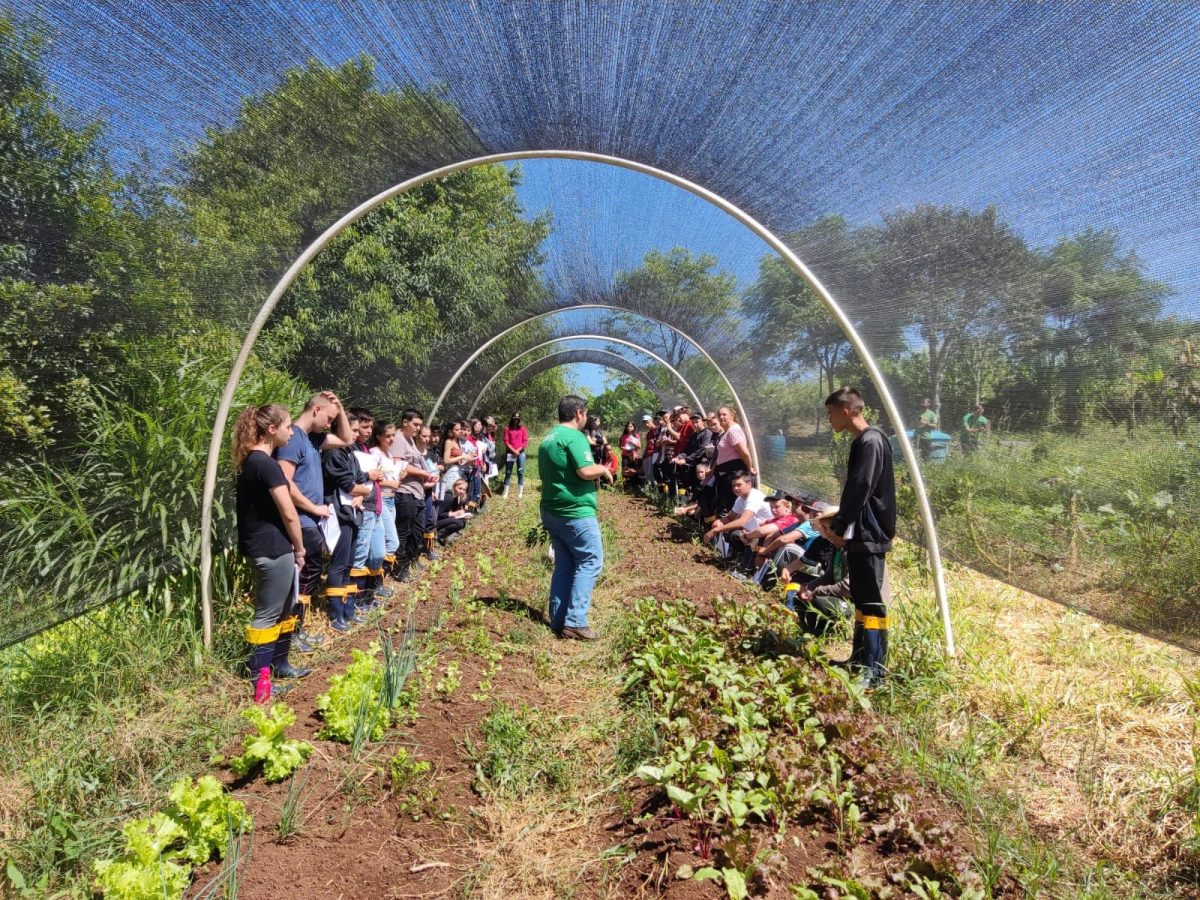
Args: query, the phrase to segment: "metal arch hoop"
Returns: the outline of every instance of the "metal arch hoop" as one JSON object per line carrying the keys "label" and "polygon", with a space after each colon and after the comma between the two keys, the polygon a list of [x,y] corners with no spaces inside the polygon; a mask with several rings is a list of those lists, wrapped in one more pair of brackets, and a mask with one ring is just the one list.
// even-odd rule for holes
{"label": "metal arch hoop", "polygon": [[247,332],[227,379],[216,413],[206,466],[202,502],[201,539],[201,604],[204,646],[212,647],[211,569],[212,565],[211,533],[216,482],[222,440],[238,382],[255,344],[276,305],[306,265],[346,227],[385,202],[417,186],[478,165],[535,159],[568,159],[612,165],[655,177],[709,202],[747,227],[767,244],[813,289],[861,358],[891,422],[896,426],[897,436],[912,481],[925,534],[927,551],[944,632],[946,655],[954,657],[955,649],[940,551],[932,509],[912,442],[907,438],[901,414],[874,359],[851,321],[830,293],[801,260],[779,237],[739,207],[700,185],[666,171],[628,159],[584,151],[560,150],[527,150],[481,156],[450,164],[408,179],[372,197],[333,223],[300,254],[270,292]]}
{"label": "metal arch hoop", "polygon": [[720,366],[698,341],[677,327],[647,314],[610,304],[598,303],[581,303],[548,310],[534,314],[502,331],[488,340],[471,354],[448,381],[436,401],[430,413],[430,420],[435,419],[437,412],[452,388],[470,365],[499,340],[521,327],[552,315],[586,309],[604,309],[638,316],[672,331],[688,341],[713,367],[729,389],[744,429],[753,467],[761,472],[756,442],[743,405],[732,382],[725,374]]}
{"label": "metal arch hoop", "polygon": [[[508,386],[514,390],[538,375],[557,367],[577,362],[588,362],[623,372],[636,378],[654,393],[656,400],[660,406],[667,406],[670,395],[646,372],[615,352],[599,350],[582,350],[563,349],[537,358],[522,367],[513,377]],[[505,364],[506,369],[512,366],[515,360]],[[584,358],[580,359],[580,353],[587,354]],[[468,418],[474,415],[473,408]]]}
{"label": "metal arch hoop", "polygon": [[[695,391],[683,376],[663,358],[638,344],[623,339],[595,334],[581,334],[555,337],[526,349],[499,368],[480,391],[471,406],[468,418],[472,417],[476,408],[493,384],[507,368],[526,355],[556,343],[575,340],[600,340],[628,347],[643,353],[665,367],[686,389],[701,414],[705,414],[703,405]],[[647,381],[647,386],[651,385],[653,381]]]}

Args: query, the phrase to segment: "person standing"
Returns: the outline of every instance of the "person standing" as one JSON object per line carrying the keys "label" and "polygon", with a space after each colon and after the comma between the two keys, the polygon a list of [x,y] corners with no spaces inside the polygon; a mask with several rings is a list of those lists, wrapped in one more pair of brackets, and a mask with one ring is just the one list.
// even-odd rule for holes
{"label": "person standing", "polygon": [[963,416],[963,432],[962,445],[965,453],[971,453],[978,449],[985,438],[990,432],[990,423],[984,412],[984,407],[977,403],[972,410]]}
{"label": "person standing", "polygon": [[264,668],[270,668],[277,678],[298,678],[312,674],[310,669],[291,666],[288,656],[297,623],[295,583],[298,569],[304,565],[306,552],[299,517],[291,499],[289,482],[272,453],[287,444],[293,432],[287,408],[279,404],[246,407],[236,421],[231,455],[237,476],[236,504],[239,551],[251,562],[254,576],[254,614],[246,633],[250,651],[246,666],[252,679]]}
{"label": "person standing", "polygon": [[734,476],[743,471],[748,471],[756,483],[758,472],[753,463],[744,431],[738,422],[736,413],[730,406],[722,406],[717,411],[716,416],[720,429],[720,434],[716,442],[715,470],[717,477],[717,514],[722,517],[732,508],[735,498],[733,484]]}
{"label": "person standing", "polygon": [[300,573],[300,588],[298,602],[298,621],[293,639],[293,647],[303,653],[312,652],[322,639],[303,631],[306,615],[323,570],[326,550],[321,532],[321,523],[335,512],[324,501],[324,480],[321,453],[350,446],[355,436],[339,398],[332,391],[324,391],[311,397],[300,414],[292,424],[290,440],[275,453],[289,485],[290,496],[299,516],[305,551],[305,561]]}
{"label": "person standing", "polygon": [[869,425],[863,416],[864,400],[855,388],[843,387],[828,396],[825,405],[832,430],[855,435],[850,445],[846,480],[836,514],[826,520],[820,520],[823,535],[837,548],[844,549],[851,596],[855,609],[855,623],[851,656],[844,663],[853,670],[862,672],[865,685],[873,688],[884,678],[888,644],[885,559],[895,535],[896,515],[896,497],[891,448],[887,438],[879,428]]}
{"label": "person standing", "polygon": [[559,423],[542,442],[538,454],[538,467],[542,491],[540,507],[542,523],[549,534],[555,557],[555,568],[550,582],[549,625],[560,638],[592,641],[598,638],[587,622],[592,590],[603,565],[603,550],[597,514],[597,480],[612,484],[613,478],[608,468],[594,462],[590,445],[581,432],[588,418],[586,400],[569,394],[560,401],[558,409]]}
{"label": "person standing", "polygon": [[506,455],[504,480],[503,485],[503,496],[507,497],[514,465],[516,466],[518,481],[518,498],[523,497],[523,492],[525,477],[526,450],[528,443],[528,432],[521,422],[521,417],[519,413],[514,413],[502,435],[504,450]]}
{"label": "person standing", "polygon": [[426,526],[425,489],[434,487],[439,481],[437,474],[429,471],[425,464],[424,455],[416,446],[413,438],[423,427],[423,418],[418,410],[409,408],[403,411],[400,420],[400,427],[393,445],[393,454],[396,459],[400,481],[396,496],[396,518],[398,539],[397,566],[402,571],[399,579],[403,584],[414,580],[420,569],[420,557],[423,549]]}
{"label": "person standing", "polygon": [[919,417],[917,432],[918,448],[922,458],[928,459],[931,453],[933,445],[933,434],[939,429],[940,419],[938,413],[932,406],[930,399],[926,398],[922,402],[922,411]]}

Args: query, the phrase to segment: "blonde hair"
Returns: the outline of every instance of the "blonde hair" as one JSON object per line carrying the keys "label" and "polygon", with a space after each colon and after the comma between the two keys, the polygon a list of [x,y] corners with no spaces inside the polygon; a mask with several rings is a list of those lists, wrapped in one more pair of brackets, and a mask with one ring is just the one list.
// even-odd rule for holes
{"label": "blonde hair", "polygon": [[464,488],[469,487],[468,480],[460,478],[454,482],[452,486],[452,490],[457,488],[460,485],[464,486]]}
{"label": "blonde hair", "polygon": [[252,447],[261,441],[268,434],[270,426],[281,426],[289,416],[288,408],[276,402],[257,406],[253,405],[246,407],[235,422],[231,444],[231,458],[236,473],[241,471],[245,460]]}

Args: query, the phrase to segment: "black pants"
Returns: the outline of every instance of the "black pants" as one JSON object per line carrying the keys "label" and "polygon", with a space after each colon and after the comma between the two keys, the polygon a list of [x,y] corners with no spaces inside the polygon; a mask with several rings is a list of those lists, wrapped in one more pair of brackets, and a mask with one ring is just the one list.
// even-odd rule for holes
{"label": "black pants", "polygon": [[299,580],[300,595],[304,597],[311,597],[319,582],[324,564],[324,544],[319,527],[302,527],[302,536],[305,553],[305,561],[300,573]]}
{"label": "black pants", "polygon": [[734,474],[747,468],[740,458],[724,462],[716,467],[716,516],[721,517],[730,512],[735,501],[735,495],[732,487]]}
{"label": "black pants", "polygon": [[398,564],[402,567],[418,558],[423,546],[425,527],[425,500],[408,493],[397,492],[395,496],[396,504],[396,526],[399,543],[396,553]]}
{"label": "black pants", "polygon": [[851,656],[851,661],[874,678],[884,677],[888,645],[888,624],[886,603],[884,598],[885,570],[885,554],[864,552],[849,553],[845,556],[851,597],[855,610],[854,645]]}

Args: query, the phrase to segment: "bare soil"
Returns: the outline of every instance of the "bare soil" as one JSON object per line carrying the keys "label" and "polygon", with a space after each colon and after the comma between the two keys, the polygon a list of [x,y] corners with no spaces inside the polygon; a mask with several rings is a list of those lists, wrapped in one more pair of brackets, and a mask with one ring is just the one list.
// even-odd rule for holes
{"label": "bare soil", "polygon": [[[535,491],[521,501],[495,499],[428,578],[428,598],[414,610],[418,641],[440,648],[412,724],[394,729],[355,761],[348,746],[315,738],[320,722],[315,700],[349,660],[350,647],[365,648],[378,634],[372,625],[347,636],[332,635],[320,653],[303,659],[316,670],[284,698],[298,716],[288,735],[312,742],[316,752],[296,777],[303,782],[300,833],[279,841],[275,832],[289,784],[267,785],[260,776],[237,780],[226,770],[222,776],[254,816],[253,845],[241,869],[240,896],[245,900],[465,896],[724,897],[720,885],[677,878],[680,867],[712,865],[699,857],[694,823],[672,819],[650,788],[628,778],[582,797],[562,797],[549,813],[523,823],[479,789],[472,751],[482,743],[480,725],[498,703],[557,709],[581,667],[597,667],[597,647],[552,638],[541,620],[545,579],[544,546],[529,546],[513,529],[516,515],[502,504],[537,504]],[[602,518],[615,533],[620,551],[606,575],[621,587],[613,605],[650,595],[692,598],[701,616],[714,616],[712,597],[740,594],[749,602],[772,602],[729,579],[683,529],[639,498],[611,492],[602,497]],[[841,856],[829,826],[816,820],[790,830],[774,872],[752,887],[757,896],[788,898],[787,883],[808,883],[807,869]],[[869,837],[851,851],[855,871],[874,873],[882,881],[908,861],[908,851]],[[432,764],[432,772],[417,793],[390,791],[387,761],[399,747]],[[479,604],[488,609],[482,621],[491,641],[508,649],[487,690],[480,690],[487,662],[455,642],[467,630],[480,628]],[[477,598],[477,604],[449,603],[456,559],[466,561],[465,595]],[[479,571],[478,554],[514,560],[504,583]],[[452,661],[460,668],[462,685],[447,696],[429,687]],[[381,624],[402,627],[404,603],[396,599]],[[220,870],[215,862],[197,874],[197,891]],[[954,814],[930,798],[920,799],[941,817],[955,822]],[[758,827],[753,841],[768,841],[771,829]],[[587,697],[567,713],[586,714]],[[608,609],[598,618],[611,622],[620,609]],[[398,599],[409,588],[391,585]],[[512,651],[518,637],[529,645]]]}

